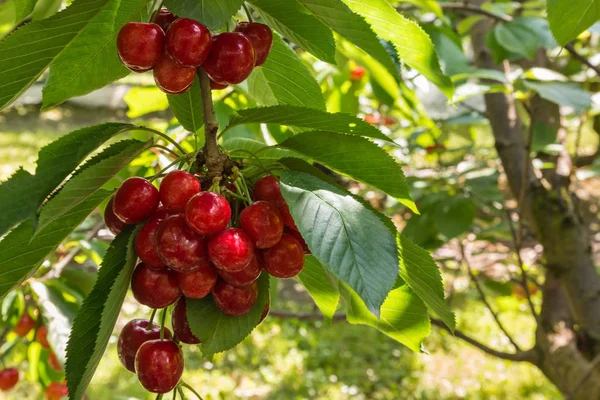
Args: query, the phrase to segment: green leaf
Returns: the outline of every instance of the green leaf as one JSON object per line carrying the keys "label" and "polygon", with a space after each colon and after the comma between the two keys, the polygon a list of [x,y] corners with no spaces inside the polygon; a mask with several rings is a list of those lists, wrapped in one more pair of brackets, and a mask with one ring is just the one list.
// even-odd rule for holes
{"label": "green leaf", "polygon": [[304,266],[301,272],[296,278],[306,289],[315,302],[315,303],[320,310],[330,321],[336,311],[340,295],[339,291],[330,281],[324,268],[318,260],[313,255],[307,255],[305,258]]}
{"label": "green leaf", "polygon": [[174,14],[197,20],[212,30],[216,30],[224,26],[238,11],[242,6],[244,0],[165,0],[165,6]]}
{"label": "green leaf", "polygon": [[320,88],[313,75],[302,62],[296,53],[286,45],[276,33],[273,37],[273,45],[266,62],[261,67],[255,68],[247,81],[249,94],[260,104],[267,105],[288,104],[325,110],[325,102]]}
{"label": "green leaf", "polygon": [[127,292],[136,263],[137,258],[133,250],[134,230],[133,226],[128,226],[114,239],[105,256],[94,288],[90,294],[83,303],[75,319],[67,347],[66,377],[71,398],[76,399],[83,397],[87,387],[92,378],[106,348]]}
{"label": "green leaf", "polygon": [[455,43],[452,39],[439,28],[432,24],[428,24],[423,27],[431,39],[437,51],[442,69],[446,75],[450,76],[466,72],[472,69],[468,60],[461,47]]}
{"label": "green leaf", "polygon": [[364,18],[354,13],[340,0],[297,0],[313,13],[313,15],[329,27],[364,51],[384,66],[393,77],[398,78],[398,72],[392,59],[371,28]]}
{"label": "green leaf", "polygon": [[403,2],[412,4],[416,6],[420,7],[425,11],[431,12],[441,19],[442,19],[443,15],[442,9],[436,0],[403,0]]}
{"label": "green leaf", "polygon": [[223,143],[223,147],[228,151],[229,155],[233,158],[242,158],[247,159],[252,158],[252,152],[262,160],[278,160],[285,157],[299,157],[301,156],[290,150],[276,147],[270,147],[263,143],[255,140],[244,138],[236,138],[227,140]]}
{"label": "green leaf", "polygon": [[509,22],[498,25],[494,30],[494,34],[497,42],[508,51],[518,54],[532,60],[537,50],[541,45],[540,39],[535,31],[529,27],[519,22]]}
{"label": "green leaf", "polygon": [[397,250],[394,236],[378,217],[346,192],[305,173],[293,171],[282,171],[280,187],[294,220],[312,253],[327,269],[357,292],[371,311],[378,316],[380,308],[398,276]]}
{"label": "green leaf", "polygon": [[182,126],[187,130],[196,133],[203,125],[203,106],[201,96],[200,86],[198,77],[196,77],[194,82],[190,89],[183,94],[173,95],[167,95],[168,100],[171,110]]}
{"label": "green leaf", "polygon": [[559,46],[552,34],[547,19],[541,17],[525,16],[521,16],[514,19],[514,21],[522,25],[526,26],[535,31],[537,36],[540,40],[542,46],[549,50],[551,50]]}
{"label": "green leaf", "polygon": [[368,137],[381,140],[390,141],[390,139],[372,125],[367,123],[363,120],[349,114],[339,113],[330,113],[302,107],[292,106],[273,106],[269,107],[254,108],[235,111],[231,117],[227,129],[241,124],[258,123],[277,124],[286,126],[301,127]]}
{"label": "green leaf", "polygon": [[123,98],[128,107],[127,118],[136,118],[154,112],[165,110],[169,108],[169,103],[166,95],[162,90],[157,87],[139,87],[139,86],[131,89]]}
{"label": "green leaf", "polygon": [[578,113],[590,108],[592,104],[591,94],[582,88],[579,84],[575,83],[553,81],[549,82],[544,82],[528,80],[522,80],[525,87],[538,93],[542,98],[560,105],[571,107]]}
{"label": "green leaf", "polygon": [[38,0],[13,0],[12,2],[14,6],[16,18],[15,17],[16,22],[20,22],[30,15],[33,11]]}
{"label": "green leaf", "polygon": [[186,306],[188,318],[192,332],[202,343],[202,353],[204,357],[231,349],[244,340],[258,324],[261,316],[269,300],[269,275],[265,272],[258,278],[258,297],[256,303],[249,313],[238,317],[230,316],[225,314],[217,308],[211,295],[201,299],[186,299]]}
{"label": "green leaf", "polygon": [[24,170],[20,170],[0,186],[0,209],[10,209],[11,213],[5,212],[0,213],[0,237],[15,224],[33,216],[46,197],[94,150],[107,140],[133,125],[120,123],[108,123],[80,129],[64,136],[41,149],[39,153],[35,177]]}
{"label": "green leaf", "polygon": [[0,243],[0,299],[10,291],[32,275],[49,255],[53,253],[60,243],[64,240],[86,219],[88,215],[106,199],[112,193],[105,190],[100,190],[66,214],[60,219],[56,220],[40,231],[36,237],[32,238],[34,227],[32,219],[22,223],[5,236]]}
{"label": "green leaf", "polygon": [[476,213],[476,207],[472,200],[468,198],[459,196],[453,196],[437,203],[435,209],[434,218],[435,224],[439,232],[445,236],[448,240],[458,236],[467,231],[472,224]]}
{"label": "green leaf", "polygon": [[432,41],[419,25],[405,18],[396,11],[387,0],[371,0],[367,2],[359,0],[343,0],[352,10],[364,17],[378,36],[389,41],[393,44],[402,60],[415,69],[437,86],[448,98],[452,98],[454,89],[451,81],[441,70],[436,52]]}
{"label": "green leaf", "polygon": [[153,141],[143,142],[132,139],[122,141],[114,144],[90,160],[78,170],[74,177],[69,180],[64,186],[41,210],[36,231],[36,235],[48,225],[67,214],[81,203],[84,202],[133,160],[143,151],[151,145]]}
{"label": "green leaf", "polygon": [[335,65],[335,43],[333,35],[329,28],[311,14],[299,3],[295,0],[251,0],[250,2],[265,22],[283,36],[300,46],[318,58]]}
{"label": "green leaf", "polygon": [[591,26],[600,19],[600,0],[547,0],[547,9],[548,19],[553,35],[561,46],[566,44]]}
{"label": "green leaf", "polygon": [[411,197],[401,166],[383,149],[366,139],[360,137],[330,132],[311,131],[298,134],[284,141],[280,146],[302,154],[328,167],[359,181],[377,188],[392,196],[418,214],[417,208]]}

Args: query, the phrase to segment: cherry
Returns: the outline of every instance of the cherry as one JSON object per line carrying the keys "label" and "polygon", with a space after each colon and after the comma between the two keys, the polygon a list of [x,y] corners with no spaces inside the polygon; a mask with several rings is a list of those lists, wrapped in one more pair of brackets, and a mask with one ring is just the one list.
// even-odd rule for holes
{"label": "cherry", "polygon": [[151,217],[158,207],[159,203],[159,191],[147,180],[140,177],[130,177],[123,182],[114,197],[113,204],[113,210],[116,216],[122,221],[127,224],[137,224]]}
{"label": "cherry", "polygon": [[207,27],[194,20],[186,18],[179,18],[172,23],[167,32],[166,39],[166,52],[179,64],[185,67],[196,68],[200,66],[207,57],[210,51],[212,43],[211,33]]}
{"label": "cherry", "polygon": [[165,219],[169,216],[169,212],[167,210],[164,206],[160,205],[152,216],[152,219],[164,220]]}
{"label": "cherry", "polygon": [[204,297],[209,294],[216,283],[218,275],[212,265],[207,264],[191,272],[185,273],[178,273],[177,276],[179,287],[185,297],[199,299]]}
{"label": "cherry", "polygon": [[52,369],[58,372],[62,371],[62,366],[59,361],[55,353],[51,351],[49,354],[48,359],[48,363]]}
{"label": "cherry", "polygon": [[6,368],[0,371],[0,390],[7,391],[15,387],[19,380],[19,371],[15,368]]}
{"label": "cherry", "polygon": [[165,38],[164,32],[159,25],[153,23],[129,22],[124,25],[119,31],[117,39],[117,47],[119,56],[123,64],[131,70],[135,72],[143,72],[152,69],[160,58],[164,48]]}
{"label": "cherry", "polygon": [[15,326],[14,331],[18,336],[23,337],[27,335],[35,326],[35,321],[27,311],[25,311]]}
{"label": "cherry", "polygon": [[226,314],[233,316],[240,316],[249,312],[253,307],[256,302],[258,295],[258,287],[257,282],[246,286],[235,286],[222,280],[218,282],[213,290],[213,298],[218,308]]}
{"label": "cherry", "polygon": [[187,316],[186,309],[186,300],[183,296],[176,304],[173,310],[172,315],[172,325],[176,338],[183,343],[188,344],[199,344],[200,340],[192,333]]}
{"label": "cherry", "polygon": [[245,268],[240,271],[236,272],[227,272],[223,270],[219,271],[219,276],[225,281],[235,286],[245,286],[251,284],[257,280],[260,275],[262,271],[262,267],[257,254],[255,254],[250,263]]}
{"label": "cherry", "polygon": [[290,278],[299,274],[304,265],[304,251],[300,242],[290,234],[284,234],[279,243],[263,252],[264,268],[270,274],[278,278]]}
{"label": "cherry", "polygon": [[370,124],[375,125],[379,124],[380,120],[378,116],[372,114],[368,114],[363,118],[365,122],[369,123]]}
{"label": "cherry", "polygon": [[159,256],[154,246],[154,237],[157,230],[162,221],[158,219],[153,218],[141,228],[136,237],[134,245],[137,256],[150,268],[157,269],[167,266]]}
{"label": "cherry", "polygon": [[245,80],[251,73],[255,63],[255,53],[251,42],[244,34],[237,32],[225,32],[214,37],[211,50],[203,65],[204,70],[213,81],[223,84],[238,84]]}
{"label": "cherry", "polygon": [[383,117],[383,124],[386,126],[392,126],[396,124],[397,122],[397,120],[395,118],[386,116],[387,117]]}
{"label": "cherry", "polygon": [[139,380],[143,387],[147,390],[154,393],[167,393],[176,387],[180,380],[184,369],[184,360],[181,348],[173,340],[151,340],[142,344],[137,352],[135,359],[135,368]]}
{"label": "cherry", "polygon": [[52,382],[46,387],[45,394],[45,400],[61,400],[69,395],[67,386],[64,382],[62,383],[56,382]]}
{"label": "cherry", "polygon": [[187,204],[185,210],[185,218],[188,226],[196,232],[202,235],[211,235],[219,232],[226,228],[231,218],[231,208],[227,200],[222,195],[212,192],[200,192],[192,197]]}
{"label": "cherry", "polygon": [[209,258],[217,268],[229,272],[235,272],[240,271],[248,265],[254,256],[254,246],[251,239],[243,230],[235,228],[227,228],[211,238],[208,243],[208,250]]}
{"label": "cherry", "polygon": [[203,266],[208,264],[206,244],[203,238],[188,227],[182,214],[177,214],[169,217],[160,224],[155,235],[155,247],[159,255],[167,265],[178,272],[190,272]]}
{"label": "cherry", "polygon": [[271,48],[273,37],[271,29],[265,24],[253,22],[241,22],[235,27],[235,32],[239,32],[244,34],[249,39],[253,46],[255,51],[255,66],[259,66],[265,63]]}
{"label": "cherry", "polygon": [[361,80],[364,76],[365,74],[365,70],[364,68],[360,66],[357,66],[351,70],[350,75],[350,80],[353,81],[357,81]]}
{"label": "cherry", "polygon": [[283,197],[273,202],[276,206],[282,217],[285,226],[289,228],[297,231],[298,229],[292,216],[288,206]]}
{"label": "cherry", "polygon": [[240,214],[239,225],[254,241],[256,248],[262,249],[274,246],[281,238],[284,226],[282,217],[275,206],[271,203],[266,201],[258,201],[244,209]]}
{"label": "cherry", "polygon": [[198,193],[201,189],[199,180],[194,175],[182,170],[175,170],[168,173],[163,179],[160,185],[159,194],[160,192],[160,199],[165,208],[170,212],[184,212],[187,203],[191,197]]}
{"label": "cherry", "polygon": [[168,54],[164,54],[157,63],[154,68],[154,79],[157,86],[163,91],[169,94],[182,94],[190,88],[194,81],[196,73],[196,68],[183,67],[176,63]]}
{"label": "cherry", "polygon": [[154,270],[149,268],[143,263],[139,263],[136,268],[132,276],[131,287],[134,297],[139,303],[152,308],[164,308],[176,302],[182,294],[178,286],[176,273],[168,269]]}
{"label": "cherry", "polygon": [[252,196],[254,200],[275,201],[282,198],[279,182],[272,175],[268,175],[259,179],[255,184],[253,189]]}
{"label": "cherry", "polygon": [[47,330],[46,326],[42,325],[38,329],[35,335],[35,341],[41,344],[42,348],[45,349],[49,349],[50,345],[47,338]]}
{"label": "cherry", "polygon": [[107,227],[114,235],[118,235],[126,225],[123,221],[122,221],[114,214],[113,207],[114,197],[111,197],[105,209],[104,214],[104,221]]}
{"label": "cherry", "polygon": [[168,9],[163,7],[157,12],[156,10],[153,14],[154,19],[154,23],[158,25],[162,28],[165,33],[170,26],[177,18],[176,16],[171,13]]}
{"label": "cherry", "polygon": [[284,229],[284,233],[289,234],[295,237],[302,246],[305,254],[312,254],[302,235],[296,230],[291,229],[287,227]]}
{"label": "cherry", "polygon": [[[128,322],[123,328],[120,333],[117,345],[117,350],[119,358],[124,367],[130,371],[135,373],[135,356],[140,346],[144,343],[151,340],[155,340],[160,338],[160,326],[154,322],[148,330],[149,321],[145,319],[135,319]],[[171,339],[173,334],[165,327],[164,334],[164,338]]]}
{"label": "cherry", "polygon": [[230,85],[226,84],[224,84],[218,83],[214,81],[211,80],[210,83],[211,89],[214,90],[221,90],[226,88]]}

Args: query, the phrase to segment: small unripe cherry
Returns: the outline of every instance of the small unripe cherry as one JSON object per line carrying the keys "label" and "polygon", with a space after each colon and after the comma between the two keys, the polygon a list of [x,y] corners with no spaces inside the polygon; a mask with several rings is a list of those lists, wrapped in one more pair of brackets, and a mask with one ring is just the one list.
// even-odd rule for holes
{"label": "small unripe cherry", "polygon": [[0,390],[5,391],[10,390],[15,387],[19,380],[19,371],[15,368],[6,368],[0,371]]}
{"label": "small unripe cherry", "polygon": [[242,33],[249,39],[253,46],[255,51],[255,66],[260,66],[266,61],[272,45],[273,35],[271,29],[265,24],[254,22],[239,22],[234,31]]}
{"label": "small unripe cherry", "polygon": [[213,298],[218,308],[225,314],[233,316],[240,316],[249,312],[253,307],[256,302],[258,295],[258,285],[256,281],[250,285],[244,286],[235,286],[226,282],[221,280],[217,284],[213,290]]}
{"label": "small unripe cherry", "polygon": [[188,18],[179,18],[173,22],[170,26],[166,36],[166,51],[179,65],[186,67],[197,68],[204,62],[210,51],[212,43],[212,37],[208,28],[196,21]]}
{"label": "small unripe cherry", "polygon": [[27,335],[35,326],[35,320],[31,316],[28,311],[25,311],[15,326],[14,331],[18,336],[23,337]]}
{"label": "small unripe cherry", "polygon": [[163,7],[157,12],[156,10],[153,14],[154,19],[154,23],[158,25],[162,28],[164,32],[167,32],[170,25],[178,18],[170,12],[167,8]]}
{"label": "small unripe cherry", "polygon": [[275,205],[266,201],[257,201],[247,207],[240,213],[239,224],[242,229],[252,238],[256,247],[260,249],[268,248],[274,246],[281,238],[283,231],[284,225],[282,217]]}
{"label": "small unripe cherry", "polygon": [[147,180],[140,177],[130,177],[123,182],[115,194],[113,202],[113,210],[116,216],[122,221],[127,224],[137,224],[151,217],[157,209],[159,204],[159,191]]}
{"label": "small unripe cherry", "polygon": [[185,210],[185,218],[187,223],[190,228],[199,234],[206,236],[215,234],[226,228],[231,218],[231,208],[226,198],[219,194],[212,192],[200,192],[192,197],[187,204]]}
{"label": "small unripe cherry", "polygon": [[182,170],[175,170],[168,173],[161,182],[159,190],[161,202],[169,212],[184,212],[187,203],[191,197],[200,192],[201,189],[200,182],[194,175]]}
{"label": "small unripe cherry", "polygon": [[167,393],[176,387],[180,380],[184,369],[184,360],[181,348],[173,340],[160,339],[148,341],[142,344],[137,352],[135,360],[135,369],[139,380],[143,387],[147,390],[154,393]]}
{"label": "small unripe cherry", "polygon": [[164,54],[155,65],[153,72],[155,83],[162,91],[168,94],[181,94],[188,90],[194,82],[196,74],[196,68],[192,68],[184,67],[176,63],[168,54]]}
{"label": "small unripe cherry", "polygon": [[237,228],[227,228],[211,238],[208,243],[208,251],[209,257],[213,264],[219,269],[229,272],[236,272],[245,268],[250,262],[254,255],[254,246],[252,241],[248,235],[242,230]]}
{"label": "small unripe cherry", "polygon": [[117,44],[118,54],[122,62],[126,67],[135,72],[143,72],[152,69],[159,59],[163,52],[165,41],[165,36],[163,31],[159,25],[153,23],[133,22],[128,22],[120,30],[117,39]]}
{"label": "small unripe cherry", "polygon": [[45,394],[45,400],[61,400],[69,395],[67,384],[63,382],[52,382],[46,387]]}
{"label": "small unripe cherry", "polygon": [[154,245],[154,237],[157,230],[162,221],[161,220],[152,218],[141,228],[136,237],[134,244],[135,251],[140,260],[146,264],[150,268],[157,269],[165,267],[166,265],[163,260],[159,257]]}
{"label": "small unripe cherry", "polygon": [[218,273],[221,279],[235,286],[245,286],[251,284],[257,280],[260,275],[262,271],[262,266],[259,260],[259,255],[255,254],[250,263],[245,268],[240,271],[234,272],[227,272],[220,269]]}
{"label": "small unripe cherry", "polygon": [[109,201],[105,209],[104,214],[104,221],[107,227],[114,235],[118,235],[126,225],[126,224],[117,217],[114,213],[113,209],[114,195]]}
{"label": "small unripe cherry", "polygon": [[200,340],[195,336],[193,334],[189,325],[189,321],[187,316],[186,303],[186,298],[182,297],[176,304],[173,310],[172,315],[172,325],[176,338],[183,343],[188,344],[199,344]]}
{"label": "small unripe cherry", "polygon": [[47,329],[45,325],[41,325],[36,332],[35,337],[35,341],[41,344],[42,348],[45,349],[49,349],[50,345],[47,338]]}
{"label": "small unripe cherry", "polygon": [[211,50],[202,67],[213,82],[214,81],[223,84],[237,84],[243,82],[251,73],[255,63],[255,54],[253,46],[249,39],[243,33],[233,32],[224,32],[214,37]]}
{"label": "small unripe cherry", "polygon": [[304,265],[304,251],[299,241],[291,235],[284,234],[279,243],[263,252],[263,268],[271,275],[278,278],[290,278],[299,274]]}
{"label": "small unripe cherry", "polygon": [[150,269],[143,263],[139,263],[136,268],[132,276],[131,287],[134,298],[141,304],[145,305],[152,308],[164,308],[176,302],[182,294],[178,286],[176,273],[166,268],[158,270]]}
{"label": "small unripe cherry", "polygon": [[198,234],[192,231],[186,224],[185,217],[181,214],[177,214],[169,217],[160,223],[155,236],[155,247],[159,255],[167,266],[178,272],[190,272],[208,264],[209,263],[205,240]]}
{"label": "small unripe cherry", "polygon": [[[152,340],[160,339],[160,326],[154,322],[148,329],[149,321],[145,319],[135,319],[128,322],[121,330],[117,344],[117,350],[119,358],[124,367],[130,371],[135,373],[135,356],[140,346],[147,341]],[[165,327],[164,334],[164,339],[171,339],[173,334]]]}
{"label": "small unripe cherry", "polygon": [[218,277],[218,275],[212,265],[207,264],[191,272],[185,273],[178,273],[177,276],[179,287],[185,297],[199,299],[208,295],[216,284]]}

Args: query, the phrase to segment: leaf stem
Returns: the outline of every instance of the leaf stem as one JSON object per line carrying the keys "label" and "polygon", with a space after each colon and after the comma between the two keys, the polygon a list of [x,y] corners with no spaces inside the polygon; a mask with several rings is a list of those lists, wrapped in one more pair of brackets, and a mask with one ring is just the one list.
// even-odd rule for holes
{"label": "leaf stem", "polygon": [[247,16],[249,22],[253,22],[252,14],[250,9],[249,8],[246,2],[244,2],[243,7]]}
{"label": "leaf stem", "polygon": [[132,128],[132,130],[137,128],[137,129],[143,130],[154,134],[162,138],[170,143],[178,149],[182,154],[186,154],[186,150],[178,143],[173,139],[166,134],[157,130],[147,127],[136,127],[136,128]]}

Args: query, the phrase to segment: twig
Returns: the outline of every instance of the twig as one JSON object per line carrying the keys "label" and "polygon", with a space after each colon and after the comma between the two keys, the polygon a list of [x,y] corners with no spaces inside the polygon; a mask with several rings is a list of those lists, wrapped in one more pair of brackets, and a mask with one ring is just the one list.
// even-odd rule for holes
{"label": "twig", "polygon": [[584,56],[579,53],[574,47],[572,43],[568,43],[563,47],[576,59],[582,63],[587,66],[595,72],[597,76],[600,76],[600,66],[597,66],[593,64]]}

